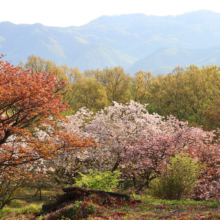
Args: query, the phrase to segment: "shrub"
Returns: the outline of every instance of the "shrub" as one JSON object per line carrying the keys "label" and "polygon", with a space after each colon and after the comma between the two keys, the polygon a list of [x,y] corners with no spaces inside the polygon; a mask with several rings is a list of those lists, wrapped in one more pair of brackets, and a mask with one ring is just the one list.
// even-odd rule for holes
{"label": "shrub", "polygon": [[75,186],[81,187],[85,186],[91,189],[98,190],[107,191],[111,191],[115,190],[121,180],[122,179],[119,179],[120,172],[118,171],[113,171],[115,172],[108,171],[102,172],[94,171],[90,169],[90,173],[86,175],[83,174],[79,172],[80,176],[79,178],[75,178],[76,182],[74,185]]}
{"label": "shrub", "polygon": [[69,209],[68,210],[68,215],[71,219],[72,216],[75,216],[80,209],[83,202],[81,201],[76,201],[74,205]]}
{"label": "shrub", "polygon": [[95,212],[95,208],[94,204],[90,204],[89,206],[88,204],[87,211],[89,214],[94,214]]}
{"label": "shrub", "polygon": [[169,164],[167,164],[165,172],[157,179],[156,178],[153,184],[152,183],[153,186],[151,191],[153,195],[157,198],[173,200],[179,200],[184,196],[188,196],[192,193],[193,187],[195,184],[202,170],[202,165],[198,163],[197,162],[197,161],[190,158],[188,154],[184,154],[182,153],[180,154],[174,156],[176,157],[171,157],[170,160]]}

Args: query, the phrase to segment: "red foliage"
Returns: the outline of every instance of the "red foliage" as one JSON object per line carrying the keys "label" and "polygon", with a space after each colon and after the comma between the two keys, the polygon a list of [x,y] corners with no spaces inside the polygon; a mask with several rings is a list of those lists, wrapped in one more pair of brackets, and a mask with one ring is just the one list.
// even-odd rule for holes
{"label": "red foliage", "polygon": [[[68,135],[61,132],[53,133],[54,134],[45,140],[37,138],[27,129],[34,125],[38,125],[46,122],[47,123],[54,124],[52,120],[56,119],[61,119],[60,112],[66,110],[66,104],[62,104],[62,99],[60,91],[65,87],[66,83],[58,81],[58,80],[53,73],[42,73],[30,74],[30,70],[24,70],[14,66],[7,62],[0,62],[0,169],[4,169],[12,166],[16,167],[17,165],[27,163],[43,158],[47,159],[57,152],[57,149],[62,147],[66,148],[73,147],[82,147],[87,145],[91,141],[90,139],[82,140],[81,137]],[[49,120],[50,116],[53,119]]]}

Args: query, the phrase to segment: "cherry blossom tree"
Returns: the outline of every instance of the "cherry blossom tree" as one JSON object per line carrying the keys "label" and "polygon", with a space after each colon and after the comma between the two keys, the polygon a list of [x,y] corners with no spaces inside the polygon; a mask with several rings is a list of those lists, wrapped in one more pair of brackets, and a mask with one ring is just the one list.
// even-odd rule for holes
{"label": "cherry blossom tree", "polygon": [[[96,142],[99,143],[99,154],[90,154],[97,156],[96,161],[105,159],[105,169],[113,171],[117,169],[121,169],[125,178],[132,181],[136,188],[141,189],[149,186],[150,181],[159,176],[162,170],[164,165],[170,157],[181,151],[190,152],[191,156],[198,158],[198,162],[207,164],[207,169],[212,170],[205,160],[201,156],[201,150],[208,149],[209,146],[214,147],[216,157],[219,158],[218,150],[219,148],[217,144],[212,144],[214,132],[204,132],[201,128],[193,127],[189,127],[187,122],[182,122],[171,116],[166,119],[156,114],[149,114],[144,105],[131,101],[129,104],[125,105],[114,102],[114,106],[107,107],[103,110],[94,114],[87,109],[82,109],[76,114],[68,117],[69,121],[66,125],[69,130],[78,127],[78,131],[87,136],[93,137]],[[204,180],[208,186],[211,186],[207,178],[211,174],[206,175],[206,179],[202,180],[202,176],[205,172],[206,167],[197,185],[197,190]],[[82,161],[92,159],[86,150],[81,156]],[[206,192],[210,194],[208,187],[206,187]],[[215,172],[219,172],[218,165]],[[212,158],[211,156],[206,155],[206,158]],[[217,176],[215,182],[220,180]],[[216,186],[216,182],[212,183]],[[215,162],[216,166],[219,163]],[[98,149],[91,149],[95,151]]]}
{"label": "cherry blossom tree", "polygon": [[203,172],[200,174],[198,182],[194,188],[193,197],[196,200],[204,200],[217,199],[217,201],[220,201],[220,143],[218,140],[216,143],[212,144],[197,144],[192,148],[188,148],[186,152],[190,153],[193,158],[197,158],[199,163],[203,164],[204,166]]}

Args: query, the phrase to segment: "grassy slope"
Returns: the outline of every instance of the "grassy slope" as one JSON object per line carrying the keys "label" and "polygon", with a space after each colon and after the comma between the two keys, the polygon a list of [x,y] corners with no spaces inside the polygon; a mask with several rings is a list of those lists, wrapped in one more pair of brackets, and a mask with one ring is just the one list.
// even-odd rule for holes
{"label": "grassy slope", "polygon": [[[118,204],[116,200],[111,206],[105,206],[99,205],[99,201],[93,201],[89,200],[83,203],[77,213],[74,216],[73,213],[74,205],[70,205],[55,213],[44,216],[41,212],[41,207],[43,203],[48,202],[57,193],[61,193],[58,191],[42,191],[43,196],[42,201],[39,201],[39,194],[36,198],[20,200],[15,200],[9,205],[0,211],[0,219],[10,219],[14,220],[19,219],[33,219],[31,220],[39,219],[48,219],[52,220],[57,219],[76,219],[77,214],[80,220],[80,215],[84,215],[82,213],[89,210],[84,207],[88,207],[92,208],[92,212],[85,217],[85,214],[83,219],[144,219],[220,219],[220,203],[203,202],[187,201],[178,201],[158,200],[143,196],[135,196],[135,199],[141,199],[142,203],[140,204],[127,204],[129,203]],[[25,190],[22,194],[26,197],[34,192],[30,190]],[[42,216],[36,217],[35,216],[36,213],[41,213]]]}

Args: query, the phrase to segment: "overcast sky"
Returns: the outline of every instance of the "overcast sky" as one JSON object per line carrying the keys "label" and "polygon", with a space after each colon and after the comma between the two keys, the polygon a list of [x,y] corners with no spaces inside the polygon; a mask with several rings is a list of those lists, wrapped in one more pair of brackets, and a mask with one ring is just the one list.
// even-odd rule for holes
{"label": "overcast sky", "polygon": [[0,0],[0,22],[5,21],[9,21],[18,24],[24,23],[27,24],[40,23],[47,26],[57,26],[61,27],[74,26],[79,26],[85,24],[94,19],[103,15],[115,15],[137,13],[143,13],[149,15],[157,15],[161,16],[168,15],[176,15],[204,9],[220,13],[220,0],[58,0]]}

